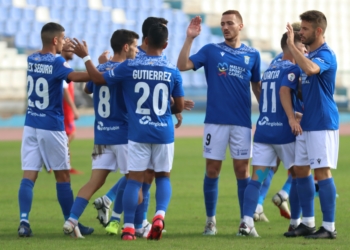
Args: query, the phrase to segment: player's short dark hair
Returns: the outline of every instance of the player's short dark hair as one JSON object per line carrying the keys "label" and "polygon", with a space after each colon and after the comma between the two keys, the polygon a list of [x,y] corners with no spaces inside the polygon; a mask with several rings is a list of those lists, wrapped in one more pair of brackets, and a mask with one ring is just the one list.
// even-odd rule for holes
{"label": "player's short dark hair", "polygon": [[155,23],[157,24],[153,24],[150,28],[147,36],[148,38],[148,46],[154,48],[163,48],[166,43],[168,39],[168,30],[166,26],[160,23]]}
{"label": "player's short dark hair", "polygon": [[233,14],[231,15],[236,15],[236,16],[241,22],[242,23],[243,23],[243,19],[239,11],[235,10],[228,10],[224,12],[223,11],[222,16],[224,15],[228,15]]}
{"label": "player's short dark hair", "polygon": [[123,29],[119,29],[114,32],[111,38],[110,43],[114,53],[120,53],[122,50],[125,44],[131,45],[134,41],[134,39],[139,39],[139,35],[136,33],[132,31]]}
{"label": "player's short dark hair", "polygon": [[49,22],[42,27],[41,33],[41,37],[43,45],[49,44],[51,43],[53,38],[56,36],[61,35],[59,34],[65,31],[64,27],[57,23],[51,22]]}
{"label": "player's short dark hair", "polygon": [[[288,35],[287,37],[287,32],[285,32],[282,37],[281,40],[281,47],[283,51],[288,47],[287,45],[287,41]],[[299,34],[300,33],[294,33],[294,44],[298,42],[302,43],[301,42],[301,38]]]}
{"label": "player's short dark hair", "polygon": [[149,17],[145,19],[142,25],[142,36],[143,34],[142,40],[143,40],[148,36],[148,32],[152,25],[155,24],[160,23],[166,26],[168,24],[168,20],[164,19],[166,18],[156,17]]}
{"label": "player's short dark hair", "polygon": [[322,12],[315,10],[311,10],[305,12],[300,15],[300,19],[303,21],[306,21],[312,23],[312,24],[315,29],[318,27],[319,27],[323,30],[323,34],[324,33],[327,27],[327,21],[326,17]]}

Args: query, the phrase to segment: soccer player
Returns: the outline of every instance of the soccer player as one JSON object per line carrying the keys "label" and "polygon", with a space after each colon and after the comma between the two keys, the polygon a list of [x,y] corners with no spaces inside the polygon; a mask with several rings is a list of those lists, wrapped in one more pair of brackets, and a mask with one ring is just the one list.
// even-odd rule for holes
{"label": "soccer player", "polygon": [[[336,56],[332,50],[324,40],[324,35],[327,25],[327,20],[324,13],[314,10],[304,12],[300,15],[301,23],[301,29],[299,33],[304,44],[309,46],[309,53],[307,58],[295,48],[295,45],[291,42],[294,38],[294,33],[289,23],[287,26],[287,31],[288,37],[287,44],[297,63],[302,70],[302,92],[304,107],[304,113],[301,121],[301,125],[303,129],[303,138],[297,139],[296,144],[295,172],[297,177],[297,189],[303,216],[300,224],[295,230],[285,233],[285,237],[303,236],[314,239],[325,238],[332,239],[336,238],[337,232],[335,228],[336,188],[331,173],[331,169],[336,169],[338,156],[339,142],[339,115],[336,103],[333,98],[337,66]],[[315,188],[310,169],[313,169],[319,185],[319,196],[323,218],[322,226],[316,232],[314,212],[314,198]]]}
{"label": "soccer player", "polygon": [[[106,231],[110,234],[114,234],[118,231],[121,215],[123,211],[123,205],[122,203],[123,195],[126,183],[126,177],[122,177],[103,197],[99,197],[93,202],[98,211],[98,218],[102,225],[106,226]],[[154,178],[154,171],[151,169],[147,169],[145,173],[145,177],[142,190],[143,194],[143,200],[141,205],[136,213],[135,226],[135,232],[137,237],[142,237],[146,238],[152,225],[148,222],[147,217],[150,193],[149,190]],[[147,48],[146,39],[149,29],[154,24],[160,23],[166,26],[168,22],[165,18],[151,17],[147,17],[143,23],[142,28],[142,44],[138,48],[139,51],[136,57],[141,57],[146,55]],[[108,220],[109,207],[103,201],[105,200],[110,201],[109,204],[115,200],[113,211],[109,223]],[[175,128],[180,128],[182,121],[182,113],[175,114],[177,121]],[[195,103],[191,100],[185,100],[185,110],[191,110]],[[107,56],[105,51],[99,58],[99,62],[106,61]],[[164,53],[162,53],[163,60],[167,58]]]}
{"label": "soccer player", "polygon": [[[167,47],[168,33],[167,27],[161,24],[154,24],[150,29],[146,41],[148,45],[147,54],[134,60],[127,60],[116,68],[101,75],[94,67],[88,56],[86,44],[82,44],[75,40],[75,53],[84,59],[88,71],[95,84],[107,84],[111,86],[118,84],[122,84],[124,97],[129,117],[128,140],[128,170],[129,174],[123,197],[124,223],[124,229],[122,235],[122,240],[136,240],[134,224],[135,215],[138,205],[138,194],[144,181],[144,174],[151,164],[155,172],[156,184],[156,212],[152,222],[152,226],[147,238],[157,240],[161,238],[164,225],[164,218],[171,196],[170,171],[172,167],[174,148],[174,129],[171,114],[183,112],[184,104],[182,82],[181,75],[177,68],[161,56],[163,49]],[[169,105],[171,95],[174,100],[173,106]]]}
{"label": "soccer player", "polygon": [[[75,124],[74,120],[77,120],[79,117],[79,113],[76,106],[74,102],[74,82],[72,81],[68,84],[65,80],[63,83],[63,108],[64,120],[65,130],[68,137],[68,143],[69,143],[68,147],[75,136],[76,130]],[[73,53],[71,52],[66,51],[62,51],[61,55],[63,56],[66,61],[67,62],[73,59]],[[71,167],[70,170],[70,174],[81,174],[83,173]],[[71,153],[70,151],[70,155],[71,157]]]}
{"label": "soccer player", "polygon": [[227,145],[229,145],[235,174],[237,179],[238,194],[241,215],[243,219],[242,211],[244,191],[250,179],[249,174],[249,160],[251,153],[251,103],[250,84],[257,99],[259,99],[260,87],[260,55],[258,51],[241,43],[240,32],[243,28],[243,21],[239,12],[235,10],[228,10],[221,15],[221,28],[225,41],[217,44],[209,44],[200,49],[198,53],[189,57],[190,50],[194,39],[200,34],[201,26],[201,17],[193,18],[187,30],[187,36],[178,59],[178,68],[183,71],[192,69],[196,70],[204,66],[208,88],[207,93],[207,102],[205,123],[203,139],[203,155],[206,159],[206,170],[203,188],[207,219],[203,235],[209,235],[217,234],[216,223],[216,207],[218,195],[218,183],[222,162],[225,158]]}
{"label": "soccer player", "polygon": [[[92,172],[90,180],[80,189],[71,210],[70,217],[65,223],[63,227],[64,232],[75,237],[80,237],[78,226],[77,228],[78,221],[92,195],[103,185],[107,177],[110,172],[119,169],[122,174],[127,175],[127,170],[128,140],[127,136],[128,132],[128,121],[126,107],[124,101],[121,85],[105,86],[96,86],[90,80],[85,87],[85,92],[89,93],[93,93],[95,115],[94,136],[94,148],[92,156]],[[113,33],[110,41],[114,54],[113,58],[108,62],[99,65],[97,69],[102,72],[114,69],[127,59],[134,59],[138,51],[137,46],[137,39],[140,37],[135,32],[127,30],[118,30]],[[107,198],[102,201],[109,207],[111,201]]]}
{"label": "soccer player", "polygon": [[[282,60],[272,63],[262,76],[262,89],[260,97],[259,107],[260,115],[256,125],[256,130],[254,135],[253,154],[252,164],[253,166],[253,172],[252,177],[244,193],[244,202],[243,209],[244,217],[239,229],[241,234],[248,236],[259,237],[254,226],[253,214],[258,202],[261,186],[264,180],[270,171],[270,167],[276,167],[277,156],[283,162],[286,169],[290,169],[294,165],[295,153],[295,135],[301,134],[302,130],[300,125],[295,118],[295,111],[293,102],[298,90],[300,71],[299,67],[296,65],[292,55],[288,50],[287,41],[287,34],[282,35],[281,45],[283,52]],[[299,36],[295,36],[293,41],[297,49],[304,50],[304,45],[302,44]]]}
{"label": "soccer player", "polygon": [[[21,158],[23,174],[18,194],[20,218],[20,223],[17,234],[21,237],[27,237],[32,236],[32,232],[29,222],[29,216],[33,199],[33,188],[39,172],[44,164],[48,170],[52,169],[54,173],[56,181],[57,198],[62,210],[65,219],[69,218],[69,212],[74,201],[73,193],[71,188],[69,171],[70,167],[67,135],[64,130],[62,103],[63,98],[62,94],[63,90],[62,84],[63,80],[69,81],[88,81],[90,78],[87,72],[75,72],[70,67],[63,57],[56,57],[63,49],[66,44],[64,37],[65,33],[65,29],[59,24],[50,22],[44,25],[41,31],[42,49],[28,56],[27,84],[28,82],[28,105],[22,139],[21,152]],[[91,234],[94,229],[83,227],[80,223],[79,226],[83,234]],[[68,50],[68,45],[64,48]]]}

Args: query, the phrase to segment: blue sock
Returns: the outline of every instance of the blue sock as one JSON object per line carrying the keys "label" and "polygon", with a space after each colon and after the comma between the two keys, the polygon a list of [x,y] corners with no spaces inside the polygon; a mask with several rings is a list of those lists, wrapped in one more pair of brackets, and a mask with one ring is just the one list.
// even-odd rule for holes
{"label": "blue sock", "polygon": [[66,220],[69,218],[71,209],[73,205],[74,201],[73,191],[72,191],[70,182],[63,182],[61,183],[56,183],[57,198],[62,210],[63,216],[64,214],[64,219]]}
{"label": "blue sock", "polygon": [[[253,217],[255,211],[257,206],[260,193],[260,189],[262,185],[261,182],[253,180],[250,180],[246,188],[245,189],[243,207],[243,215],[246,216]],[[243,218],[243,216],[240,217]]]}
{"label": "blue sock", "polygon": [[143,220],[147,220],[148,209],[149,205],[150,193],[149,188],[150,190],[151,185],[146,183],[143,183],[143,187],[142,188],[143,190],[147,190],[147,193],[143,192]]}
{"label": "blue sock", "polygon": [[[135,220],[134,225],[135,223],[135,229],[142,228],[142,223],[144,219],[145,200],[145,198],[148,194],[147,203],[147,205],[146,206],[148,210],[148,207],[149,189],[151,185],[146,183],[143,183],[142,188],[143,200],[141,204],[139,204],[136,210],[135,216]],[[147,211],[146,214],[147,216]],[[146,218],[147,220],[147,217]]]}
{"label": "blue sock", "polygon": [[212,217],[216,215],[216,208],[218,196],[218,184],[219,178],[210,178],[206,175],[205,175],[203,188],[204,194],[205,205],[206,209],[206,213],[207,217]]}
{"label": "blue sock", "polygon": [[[124,176],[117,182],[119,183],[116,195],[116,198],[114,204],[113,211],[118,214],[122,214],[123,212],[123,197],[125,188],[127,181],[126,177]],[[112,216],[111,219],[111,220],[115,220],[120,221],[120,218],[117,218]]]}
{"label": "blue sock", "polygon": [[27,220],[28,222],[29,213],[31,209],[33,198],[33,192],[34,182],[28,179],[24,178],[21,180],[20,187],[18,193],[18,197],[20,212],[20,220]]}
{"label": "blue sock", "polygon": [[125,223],[135,224],[134,223],[135,218],[135,214],[138,204],[138,197],[139,191],[142,186],[142,183],[137,181],[128,179],[127,182],[124,192],[123,199],[124,222]]}
{"label": "blue sock", "polygon": [[312,175],[308,175],[310,176],[302,178],[297,178],[297,188],[300,206],[301,206],[302,212],[303,217],[314,217],[314,198],[315,188],[313,179]]}
{"label": "blue sock", "polygon": [[323,221],[326,222],[335,222],[336,199],[336,188],[334,183],[334,179],[332,177],[321,181],[318,181],[319,187],[319,196],[321,207],[321,208],[323,215]]}
{"label": "blue sock", "polygon": [[122,179],[124,178],[126,181],[126,177],[124,176],[122,177],[118,180],[118,181],[106,194],[106,196],[112,201],[110,202],[114,202],[116,198],[117,194],[118,186],[119,188],[120,182],[124,181]]}
{"label": "blue sock", "polygon": [[290,192],[291,187],[292,179],[291,175],[289,174],[287,179],[283,187],[282,186],[282,190],[283,190],[287,193],[289,194]]}
{"label": "blue sock", "polygon": [[[250,177],[249,177],[245,179],[237,179],[238,192],[238,196],[240,209],[240,218],[243,218],[243,212],[244,196],[245,190],[250,180]],[[254,212],[256,208],[256,206],[255,205]]]}
{"label": "blue sock", "polygon": [[70,216],[68,216],[78,221],[80,217],[84,211],[85,209],[88,204],[88,200],[85,199],[80,197],[76,197],[76,198],[71,209]]}
{"label": "blue sock", "polygon": [[157,177],[159,178],[155,178],[156,188],[156,211],[157,211],[161,210],[166,212],[171,198],[172,193],[172,189],[169,177]]}
{"label": "blue sock", "polygon": [[292,181],[289,196],[289,200],[291,211],[291,219],[293,219],[295,220],[300,218],[301,214],[301,210],[298,193],[297,186],[297,181],[296,179],[292,179]]}
{"label": "blue sock", "polygon": [[274,175],[274,170],[270,169],[270,170],[262,185],[260,190],[260,194],[258,202],[258,204],[264,205],[263,204],[269,189],[271,182],[272,179]]}

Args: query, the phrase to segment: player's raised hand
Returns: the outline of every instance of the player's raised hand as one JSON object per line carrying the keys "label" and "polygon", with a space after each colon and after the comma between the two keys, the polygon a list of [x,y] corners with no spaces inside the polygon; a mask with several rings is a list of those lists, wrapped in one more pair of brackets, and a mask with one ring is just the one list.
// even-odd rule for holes
{"label": "player's raised hand", "polygon": [[194,107],[194,103],[195,104],[193,100],[186,100],[185,98],[184,103],[184,109],[189,111]]}
{"label": "player's raised hand", "polygon": [[201,30],[201,22],[202,20],[200,16],[193,17],[187,29],[187,33],[186,33],[188,37],[194,38],[198,36],[200,34]]}
{"label": "player's raised hand", "polygon": [[65,42],[63,46],[62,50],[66,52],[73,52],[73,45],[70,39],[71,38],[65,38],[65,40],[64,38]]}
{"label": "player's raised hand", "polygon": [[79,39],[73,38],[72,42],[73,46],[73,50],[72,52],[81,58],[83,58],[88,55],[89,55],[88,51],[88,47],[85,41],[83,40],[81,44],[78,40]]}
{"label": "player's raised hand", "polygon": [[287,23],[286,30],[287,28],[287,37],[288,35],[287,41],[287,45],[289,46],[294,45],[294,32],[293,28],[290,23]]}
{"label": "player's raised hand", "polygon": [[99,56],[98,60],[99,64],[103,64],[112,59],[112,56],[108,56],[110,52],[106,50],[107,51],[105,51]]}

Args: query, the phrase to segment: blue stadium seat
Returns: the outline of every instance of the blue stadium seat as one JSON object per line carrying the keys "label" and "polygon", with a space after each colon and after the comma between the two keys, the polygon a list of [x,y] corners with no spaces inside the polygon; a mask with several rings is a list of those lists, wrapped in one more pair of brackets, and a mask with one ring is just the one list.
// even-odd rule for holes
{"label": "blue stadium seat", "polygon": [[80,22],[84,22],[86,21],[87,11],[88,10],[83,10],[79,8],[76,8],[74,13],[71,14],[74,16],[74,21]]}
{"label": "blue stadium seat", "polygon": [[30,49],[34,50],[39,49],[42,47],[42,44],[40,35],[39,35],[35,33],[31,33],[29,36],[27,48]]}
{"label": "blue stadium seat", "polygon": [[28,34],[22,33],[23,32],[18,32],[15,37],[14,44],[15,42],[15,47],[18,48],[27,48],[28,44]]}
{"label": "blue stadium seat", "polygon": [[149,1],[151,2],[150,4],[153,10],[154,9],[162,9],[163,1],[164,0],[153,0]]}
{"label": "blue stadium seat", "polygon": [[[113,1],[111,0],[102,0],[102,4],[104,7],[108,7],[113,8]],[[114,2],[116,2],[115,0]]]}
{"label": "blue stadium seat", "polygon": [[52,0],[38,0],[37,5],[37,6],[41,6],[48,7],[52,6]]}
{"label": "blue stadium seat", "polygon": [[74,21],[73,20],[76,18],[72,15],[72,12],[70,11],[68,11],[64,9],[61,11],[61,15],[62,15],[60,19],[63,20],[64,20],[70,23]]}
{"label": "blue stadium seat", "polygon": [[32,30],[30,31],[36,34],[39,34],[40,35],[42,27],[44,26],[44,23],[36,21],[34,21],[32,25]]}
{"label": "blue stadium seat", "polygon": [[106,35],[110,35],[112,31],[110,28],[111,28],[111,27],[110,23],[106,23],[100,22],[98,24],[98,35],[102,35],[102,36]]}
{"label": "blue stadium seat", "polygon": [[137,14],[135,10],[131,9],[128,8],[125,12],[126,21],[127,20],[136,20],[138,19]]}
{"label": "blue stadium seat", "polygon": [[6,8],[12,6],[12,0],[0,0],[0,5],[2,8]]}
{"label": "blue stadium seat", "polygon": [[98,10],[88,9],[87,18],[88,22],[92,25],[98,22],[99,18],[99,12]]}
{"label": "blue stadium seat", "polygon": [[15,21],[17,21],[21,19],[22,17],[22,9],[14,7],[13,7],[9,9],[9,19]]}
{"label": "blue stadium seat", "polygon": [[111,12],[108,10],[101,10],[99,14],[100,15],[99,22],[105,23],[106,24],[110,24],[112,21]]}
{"label": "blue stadium seat", "polygon": [[36,0],[27,0],[27,5],[33,6],[37,6],[38,5],[38,1]]}
{"label": "blue stadium seat", "polygon": [[4,29],[5,23],[4,21],[0,21],[0,35],[1,37],[4,33]]}
{"label": "blue stadium seat", "polygon": [[24,10],[23,8],[23,19],[29,21],[31,21],[35,19],[35,13],[34,9],[25,8]]}
{"label": "blue stadium seat", "polygon": [[124,0],[113,0],[113,8],[127,9],[126,8],[126,1]]}
{"label": "blue stadium seat", "polygon": [[123,24],[117,23],[112,23],[111,27],[112,26],[111,28],[112,32],[117,31],[115,30],[122,29],[123,28]]}
{"label": "blue stadium seat", "polygon": [[8,8],[2,7],[0,9],[0,21],[7,21],[8,19],[8,12],[9,14]]}
{"label": "blue stadium seat", "polygon": [[165,8],[160,12],[162,12],[161,16],[168,20],[170,23],[174,21],[173,14],[173,10],[170,8]]}
{"label": "blue stadium seat", "polygon": [[82,22],[73,21],[71,25],[71,35],[74,37],[81,39],[84,32],[84,23]]}
{"label": "blue stadium seat", "polygon": [[26,35],[30,33],[32,29],[27,27],[32,27],[32,21],[22,20],[21,19],[18,23],[18,31],[16,35],[17,36],[19,34],[26,34]]}
{"label": "blue stadium seat", "polygon": [[88,1],[86,0],[78,0],[76,4],[76,7],[77,5],[79,9],[83,9],[82,8],[84,9],[88,8]]}
{"label": "blue stadium seat", "polygon": [[4,36],[14,36],[16,34],[17,30],[17,22],[12,20],[5,22],[4,31]]}
{"label": "blue stadium seat", "polygon": [[52,2],[51,6],[55,8],[60,8],[64,7],[64,2],[61,0],[52,0]]}
{"label": "blue stadium seat", "polygon": [[51,7],[53,8],[50,8],[50,18],[54,21],[59,22],[62,18],[62,13],[60,9],[55,8]]}
{"label": "blue stadium seat", "polygon": [[76,5],[76,1],[68,0],[63,0],[63,5],[65,9],[67,8],[71,10],[71,9],[75,9],[77,7]]}
{"label": "blue stadium seat", "polygon": [[126,8],[132,10],[139,8],[139,1],[137,0],[128,0],[127,3]]}

